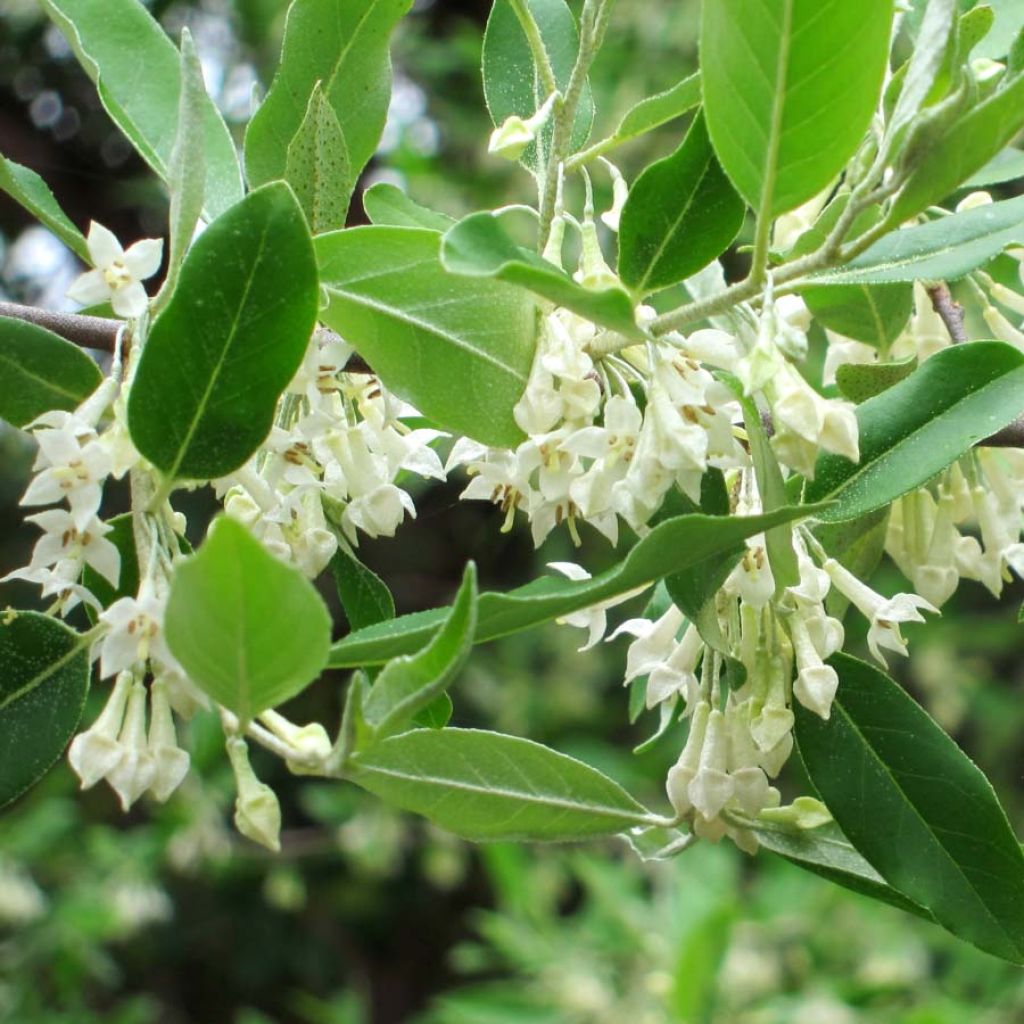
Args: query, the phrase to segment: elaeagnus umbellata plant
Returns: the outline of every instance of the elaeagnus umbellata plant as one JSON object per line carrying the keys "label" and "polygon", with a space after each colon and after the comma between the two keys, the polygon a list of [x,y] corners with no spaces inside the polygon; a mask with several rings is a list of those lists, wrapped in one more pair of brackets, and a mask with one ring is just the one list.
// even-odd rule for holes
{"label": "elaeagnus umbellata plant", "polygon": [[[994,202],[984,188],[1024,175],[1024,155],[1010,144],[1024,124],[1024,44],[988,6],[944,0],[703,0],[698,71],[611,121],[596,108],[587,78],[614,16],[644,18],[635,0],[495,0],[482,45],[483,94],[494,123],[488,159],[519,163],[522,202],[455,220],[382,183],[361,197],[370,225],[346,228],[350,201],[384,127],[390,95],[389,37],[412,0],[292,0],[276,75],[248,123],[240,153],[206,90],[188,32],[175,44],[137,0],[42,0],[116,123],[170,192],[166,238],[123,244],[98,222],[83,237],[36,172],[0,157],[0,184],[88,265],[68,295],[99,316],[54,314],[5,304],[0,328],[0,416],[32,434],[39,451],[23,503],[40,532],[29,564],[8,575],[40,586],[47,613],[7,610],[0,621],[0,801],[13,800],[66,752],[84,788],[107,782],[126,810],[142,797],[166,801],[190,770],[175,724],[201,706],[218,714],[237,787],[235,825],[248,838],[276,849],[282,817],[274,791],[253,773],[248,748],[263,746],[296,772],[355,785],[469,839],[541,841],[623,834],[642,857],[667,857],[725,837],[753,855],[760,846],[851,889],[903,907],[1003,959],[1024,963],[1024,855],[987,778],[886,671],[888,659],[909,654],[902,624],[929,621],[967,578],[998,596],[1013,574],[1024,575],[1024,280],[1024,197]],[[525,738],[451,726],[451,687],[475,645],[554,621],[584,630],[583,653],[624,634],[629,715],[653,710],[661,737],[679,750],[660,806],[648,807],[593,767]],[[528,527],[537,546],[553,532],[602,535],[622,558],[599,575],[566,561],[514,591],[479,593],[471,557],[452,605],[396,617],[388,587],[359,561],[360,537],[390,537],[415,510],[408,476],[463,479],[463,499],[499,504],[506,530]],[[292,723],[276,709],[330,668],[351,670],[341,723]],[[186,543],[180,492],[209,484],[223,506],[195,551]],[[678,145],[628,182],[612,160],[665,125]],[[338,638],[313,581],[332,569],[351,630]],[[790,759],[801,759],[810,788],[784,806],[773,781]],[[864,582],[886,554],[908,580],[905,592],[881,595]],[[868,662],[844,653],[844,619],[866,620]],[[128,477],[132,511],[106,514],[104,485]],[[606,610],[643,593],[646,606],[607,635]],[[79,722],[89,685],[105,693],[98,719]],[[92,627],[75,631],[63,620],[80,605]],[[104,372],[82,347],[108,349]],[[164,265],[162,288],[145,284]]]}

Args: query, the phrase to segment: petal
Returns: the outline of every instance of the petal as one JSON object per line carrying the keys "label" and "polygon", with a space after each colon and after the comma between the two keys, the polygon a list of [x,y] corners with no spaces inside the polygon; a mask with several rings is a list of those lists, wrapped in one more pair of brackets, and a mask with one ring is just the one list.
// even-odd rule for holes
{"label": "petal", "polygon": [[115,313],[128,319],[136,319],[145,313],[148,303],[148,297],[143,285],[136,281],[129,284],[111,293],[111,304]]}
{"label": "petal", "polygon": [[101,269],[109,266],[115,262],[123,260],[125,254],[122,247],[111,231],[93,220],[90,225],[87,241],[87,247],[94,266]]}
{"label": "petal", "polygon": [[124,263],[134,279],[138,281],[146,280],[158,271],[161,263],[163,252],[163,241],[159,239],[142,239],[131,246],[124,254]]}
{"label": "petal", "polygon": [[111,296],[111,290],[100,270],[92,270],[79,275],[66,292],[67,297],[84,306],[95,305],[107,301]]}

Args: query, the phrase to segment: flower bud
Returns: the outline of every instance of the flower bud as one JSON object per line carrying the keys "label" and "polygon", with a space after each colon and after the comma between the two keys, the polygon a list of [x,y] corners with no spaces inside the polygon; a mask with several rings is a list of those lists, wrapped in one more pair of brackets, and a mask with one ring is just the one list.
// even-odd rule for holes
{"label": "flower bud", "polygon": [[280,850],[281,813],[279,803],[272,789],[257,779],[249,761],[247,745],[241,737],[233,736],[227,740],[227,750],[234,772],[237,790],[234,821],[239,833],[275,852]]}

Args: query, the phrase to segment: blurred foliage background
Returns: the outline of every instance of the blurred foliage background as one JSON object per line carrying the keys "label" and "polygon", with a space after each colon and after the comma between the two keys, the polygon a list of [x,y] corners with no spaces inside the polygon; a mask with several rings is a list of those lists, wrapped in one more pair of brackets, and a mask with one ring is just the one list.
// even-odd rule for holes
{"label": "blurred foliage background", "polygon": [[[698,847],[673,863],[641,864],[623,845],[610,843],[581,848],[473,847],[391,812],[352,788],[292,777],[273,759],[257,760],[257,769],[281,795],[286,825],[281,856],[272,858],[230,829],[231,782],[217,722],[200,714],[188,729],[195,774],[167,806],[146,805],[123,817],[106,787],[79,795],[63,763],[0,819],[0,1019],[25,1024],[293,1024],[858,1024],[1014,1024],[1024,1019],[1024,980],[1019,970],[965,947],[932,926],[845,892],[764,853],[751,861],[730,848]],[[112,126],[64,42],[31,0],[0,0],[0,143],[5,154],[41,173],[80,227],[96,218],[125,239],[165,234],[166,195]],[[394,180],[420,201],[454,214],[530,197],[520,171],[485,156],[488,122],[479,82],[479,51],[489,0],[419,2],[395,39],[396,88],[381,154],[365,181]],[[636,758],[631,750],[653,730],[651,721],[627,722],[620,645],[577,655],[576,632],[552,627],[521,641],[498,642],[478,650],[456,689],[456,722],[530,736],[587,759],[654,801],[679,744],[671,733]],[[1024,833],[1019,589],[998,607],[975,585],[967,583],[942,619],[912,633],[912,660],[898,667],[902,680],[989,773]],[[459,482],[419,491],[417,519],[392,540],[363,543],[364,558],[393,587],[400,613],[440,603],[452,594],[467,556],[477,559],[484,587],[513,587],[554,559],[577,559],[595,572],[611,557],[606,545],[590,538],[579,553],[557,536],[534,554],[527,532],[499,533],[500,511],[458,503]],[[186,23],[196,39],[210,90],[239,135],[260,87],[270,79],[283,25],[283,0],[156,1],[150,7],[173,35]],[[674,84],[695,65],[697,0],[651,5],[622,0],[593,77],[601,134],[636,100]],[[0,297],[58,308],[77,269],[73,256],[0,196]],[[34,538],[17,505],[33,457],[26,440],[0,423],[0,575],[25,562]],[[344,679],[328,676],[285,710],[293,719],[337,722]],[[677,124],[616,157],[628,177],[679,143]],[[0,606],[35,607],[32,588],[0,584]],[[185,510],[200,535],[213,503],[202,493],[188,496]],[[902,586],[891,568],[874,583],[883,589]]]}

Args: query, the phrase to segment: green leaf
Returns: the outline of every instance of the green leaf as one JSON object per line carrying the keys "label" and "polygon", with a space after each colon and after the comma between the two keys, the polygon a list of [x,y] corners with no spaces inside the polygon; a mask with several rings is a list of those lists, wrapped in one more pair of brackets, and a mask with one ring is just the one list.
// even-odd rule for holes
{"label": "green leaf", "polygon": [[926,135],[913,153],[913,169],[890,208],[887,221],[891,225],[896,225],[950,194],[1004,148],[1024,125],[1024,74],[1018,74],[1015,78],[981,102],[970,107],[966,113]]}
{"label": "green leaf", "polygon": [[1007,147],[1001,151],[979,170],[960,185],[964,189],[980,189],[985,188],[1024,177],[1024,151],[1013,147]]}
{"label": "green leaf", "polygon": [[253,192],[208,227],[191,248],[182,267],[176,293],[154,323],[141,358],[128,402],[128,421],[132,438],[138,450],[170,479],[216,479],[242,466],[270,432],[277,399],[300,365],[316,320],[318,293],[314,253],[302,213],[288,185],[278,182]]}
{"label": "green leaf", "polygon": [[622,212],[619,235],[619,273],[626,286],[643,295],[684,280],[711,262],[730,245],[743,225],[745,204],[734,190],[715,157],[702,114],[698,113],[680,147],[671,155],[649,166],[634,183]]}
{"label": "green leaf", "polygon": [[317,82],[336,117],[347,155],[348,192],[375,151],[385,124],[391,89],[390,37],[395,26],[410,8],[413,0],[293,0],[287,15],[280,64],[266,99],[251,119],[245,138],[245,162],[248,179],[253,186],[285,176],[290,144],[301,127]]}
{"label": "green leaf", "polygon": [[666,999],[674,1020],[682,1022],[709,1022],[714,1020],[716,1004],[719,997],[718,981],[738,916],[737,906],[730,904],[716,907],[695,923],[690,922],[676,955],[676,961],[673,966],[673,983]]}
{"label": "green leaf", "polygon": [[979,47],[974,56],[995,59],[1003,58],[1010,52],[1012,43],[1024,27],[1024,5],[1018,0],[987,0],[995,15],[995,23],[989,35]]}
{"label": "green leaf", "polygon": [[102,375],[96,363],[81,349],[46,329],[26,321],[0,316],[0,419],[22,428],[43,413],[52,410],[74,411],[101,383]]}
{"label": "green leaf", "polygon": [[755,834],[761,847],[812,873],[825,878],[849,890],[889,904],[931,921],[935,920],[928,911],[888,885],[882,877],[854,848],[834,823],[809,830],[795,828],[778,823],[755,821],[743,824]]}
{"label": "green leaf", "polygon": [[589,836],[613,834],[638,824],[651,824],[652,815],[612,780],[582,762],[531,741],[487,731],[446,729],[439,731],[419,730],[392,737],[351,758],[352,781],[393,805],[424,816],[441,827],[471,840],[578,840]]}
{"label": "green leaf", "polygon": [[1017,963],[1024,962],[1024,856],[988,780],[945,733],[895,682],[877,668],[841,653],[830,660],[841,678],[838,693],[827,723],[796,705],[796,737],[810,776],[844,834],[889,885],[929,911],[947,930],[984,950]]}
{"label": "green leaf", "polygon": [[[103,608],[107,608],[118,599],[124,597],[135,597],[139,589],[140,578],[137,553],[133,527],[133,514],[128,512],[113,517],[106,521],[112,528],[106,536],[107,540],[114,544],[120,554],[120,574],[117,587],[112,586],[107,580],[89,566],[84,566],[82,573],[82,583],[97,599]],[[89,612],[91,620],[94,614],[90,608]]]}
{"label": "green leaf", "polygon": [[503,228],[498,217],[489,212],[480,212],[468,216],[449,229],[442,239],[441,260],[446,270],[460,275],[495,278],[529,290],[557,305],[570,309],[586,319],[637,340],[644,336],[636,324],[633,303],[628,294],[619,287],[594,290],[583,287],[561,269],[533,252],[517,245]]}
{"label": "green leaf", "polygon": [[[509,116],[516,115],[526,119],[533,115],[547,99],[536,70],[527,38],[509,0],[495,0],[488,20],[483,43],[482,65],[485,99],[494,124],[499,127]],[[578,54],[579,38],[574,16],[564,0],[525,0],[536,21],[560,91],[565,93]],[[594,116],[594,107],[589,85],[585,85],[576,111],[570,145],[574,150],[583,146],[589,136]],[[538,170],[546,161],[543,153],[551,144],[551,120],[539,134],[539,142],[528,146],[521,159],[531,169]]]}
{"label": "green leaf", "polygon": [[203,114],[207,98],[200,64],[191,35],[186,27],[181,36],[181,89],[178,108],[177,132],[171,153],[168,184],[170,195],[169,226],[169,254],[167,275],[159,298],[173,294],[181,264],[202,214],[206,173],[203,133]]}
{"label": "green leaf", "polygon": [[[164,181],[169,181],[171,157],[177,131],[179,99],[182,87],[179,53],[161,27],[138,0],[41,0],[44,9],[67,39],[86,73],[95,83],[103,106],[150,166]],[[243,193],[240,168],[231,137],[213,101],[206,95],[202,101],[206,168],[205,203],[209,216],[216,216],[240,199]]]}
{"label": "green leaf", "polygon": [[351,630],[355,630],[394,618],[395,610],[393,597],[384,582],[343,545],[340,544],[331,560],[330,567],[344,612]]}
{"label": "green leaf", "polygon": [[475,567],[471,561],[467,566],[461,585],[450,612],[440,628],[425,647],[414,655],[399,657],[387,663],[374,682],[363,704],[362,712],[365,722],[375,730],[378,737],[383,737],[398,730],[442,695],[464,664],[472,648],[477,609],[476,576]]}
{"label": "green leaf", "polygon": [[378,182],[363,192],[362,201],[367,216],[375,226],[418,227],[443,232],[456,223],[455,219],[445,214],[431,210],[417,203],[394,185],[386,182]]}
{"label": "green leaf", "polygon": [[46,183],[36,172],[0,155],[0,188],[38,220],[84,261],[91,263],[85,238],[60,207]]}
{"label": "green leaf", "polygon": [[704,107],[710,135],[722,166],[744,198],[765,217],[777,216],[814,196],[832,180],[859,146],[877,104],[888,56],[892,9],[891,0],[864,0],[853,5],[845,0],[704,0],[700,42]]}
{"label": "green leaf", "polygon": [[681,116],[699,105],[701,100],[700,73],[693,73],[668,90],[639,101],[625,114],[611,137],[617,144],[637,137]]}
{"label": "green leaf", "polygon": [[0,619],[0,798],[0,806],[9,803],[42,777],[58,759],[77,729],[88,689],[90,664],[88,648],[79,635],[54,619],[37,613],[8,611]]}
{"label": "green leaf", "polygon": [[811,313],[823,326],[847,337],[883,348],[887,347],[899,336],[909,319],[913,309],[913,288],[908,282],[882,285],[843,285],[809,286],[801,289],[800,293]]}
{"label": "green leaf", "polygon": [[1007,246],[1024,240],[1024,197],[1017,197],[961,212],[916,226],[895,231],[885,236],[841,269],[816,275],[813,280],[831,284],[876,284],[919,280],[955,280],[988,261]]}
{"label": "green leaf", "polygon": [[835,502],[817,515],[824,521],[851,519],[889,503],[925,483],[979,441],[1007,425],[1020,414],[1024,389],[1024,355],[1005,343],[984,341],[950,347],[927,360],[905,379],[858,406],[856,412],[860,434],[860,461],[857,465],[838,455],[823,454],[818,458],[814,479],[806,485],[805,500]]}
{"label": "green leaf", "polygon": [[916,369],[917,361],[913,358],[897,362],[865,364],[844,364],[838,367],[836,373],[836,383],[842,396],[858,404],[881,393],[901,381]]}
{"label": "green leaf", "polygon": [[[475,642],[479,643],[534,627],[645,586],[735,548],[742,540],[780,523],[814,513],[815,509],[789,507],[765,516],[723,518],[698,514],[681,516],[660,523],[638,542],[620,563],[589,580],[575,581],[546,576],[507,593],[485,593],[480,596]],[[391,622],[357,631],[334,645],[331,656],[331,667],[351,667],[381,663],[397,655],[415,652],[431,637],[447,613],[445,608],[405,615]]]}
{"label": "green leaf", "polygon": [[322,235],[315,242],[322,286],[328,300],[320,318],[352,343],[389,388],[441,426],[494,446],[514,446],[523,436],[513,417],[513,408],[524,391],[532,363],[535,333],[534,303],[524,291],[499,281],[459,279],[448,274],[440,263],[441,238],[436,232],[422,229],[370,226]]}
{"label": "green leaf", "polygon": [[351,171],[344,135],[336,114],[321,90],[321,83],[317,82],[311,95],[305,116],[287,148],[285,178],[293,188],[314,234],[344,227],[350,200],[356,181]]}
{"label": "green leaf", "polygon": [[236,714],[243,723],[296,695],[318,676],[326,663],[332,625],[327,609],[311,583],[300,572],[275,558],[240,524],[224,515],[216,519],[197,554],[176,566],[164,620],[168,645],[191,679],[213,699]]}

